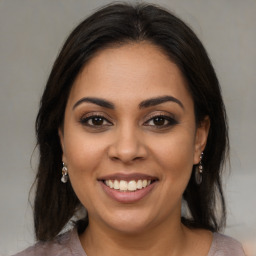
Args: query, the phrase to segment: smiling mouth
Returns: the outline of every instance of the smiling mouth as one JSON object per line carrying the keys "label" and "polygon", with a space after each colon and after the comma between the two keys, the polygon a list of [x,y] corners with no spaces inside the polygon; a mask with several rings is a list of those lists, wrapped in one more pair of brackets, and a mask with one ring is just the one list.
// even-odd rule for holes
{"label": "smiling mouth", "polygon": [[102,177],[98,179],[104,192],[111,198],[116,201],[120,203],[135,203],[141,200],[149,194],[154,189],[156,184],[159,180],[158,178],[153,176],[139,173],[123,174],[125,173],[117,173]]}
{"label": "smiling mouth", "polygon": [[105,185],[112,189],[117,190],[121,192],[128,192],[135,191],[143,189],[147,187],[151,184],[157,180],[143,179],[126,181],[127,180],[113,180],[109,179],[103,181]]}

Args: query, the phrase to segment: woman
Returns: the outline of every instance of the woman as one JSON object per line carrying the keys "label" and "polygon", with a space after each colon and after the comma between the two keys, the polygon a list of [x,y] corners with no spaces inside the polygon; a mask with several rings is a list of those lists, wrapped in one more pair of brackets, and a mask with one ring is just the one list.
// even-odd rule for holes
{"label": "woman", "polygon": [[[36,239],[40,242],[17,255],[176,255],[183,256],[244,255],[241,245],[233,239],[217,233],[225,224],[225,205],[221,184],[221,171],[228,149],[228,137],[225,111],[216,75],[205,50],[195,34],[179,19],[167,11],[151,5],[140,5],[114,4],[100,10],[81,23],[71,34],[64,45],[53,67],[43,95],[36,123],[37,136],[40,154],[34,210],[34,219]],[[72,220],[75,224],[71,231],[64,232],[65,228],[70,225]]]}

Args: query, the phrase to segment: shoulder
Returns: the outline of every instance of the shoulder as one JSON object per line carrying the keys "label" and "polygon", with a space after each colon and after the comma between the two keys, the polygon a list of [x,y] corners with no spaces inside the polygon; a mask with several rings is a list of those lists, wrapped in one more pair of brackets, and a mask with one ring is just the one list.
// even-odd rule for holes
{"label": "shoulder", "polygon": [[228,236],[218,233],[213,233],[213,240],[208,256],[245,256],[245,254],[242,245],[236,240]]}
{"label": "shoulder", "polygon": [[74,229],[75,230],[69,231],[57,237],[57,238],[52,241],[43,242],[39,242],[32,246],[17,254],[12,256],[46,256],[44,255],[51,256],[64,256],[81,255],[85,255],[83,250],[82,249],[76,230]]}

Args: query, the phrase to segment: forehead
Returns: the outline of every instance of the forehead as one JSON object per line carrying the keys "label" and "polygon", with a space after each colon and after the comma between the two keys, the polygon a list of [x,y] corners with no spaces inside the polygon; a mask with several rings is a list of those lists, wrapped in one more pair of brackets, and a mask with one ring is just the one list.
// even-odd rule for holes
{"label": "forehead", "polygon": [[85,66],[73,84],[70,95],[70,100],[78,100],[82,97],[91,96],[103,97],[113,101],[141,101],[148,98],[165,95],[170,95],[179,98],[180,100],[187,101],[191,104],[192,99],[187,89],[186,81],[183,77],[181,72],[175,63],[174,63],[156,46],[146,42],[134,43],[127,44],[117,47],[108,48],[98,52]]}

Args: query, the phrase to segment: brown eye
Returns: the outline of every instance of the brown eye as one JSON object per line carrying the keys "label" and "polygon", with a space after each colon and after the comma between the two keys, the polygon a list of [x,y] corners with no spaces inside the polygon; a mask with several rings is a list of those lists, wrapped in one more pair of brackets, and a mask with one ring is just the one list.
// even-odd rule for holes
{"label": "brown eye", "polygon": [[178,123],[177,122],[177,121],[171,117],[169,116],[165,116],[159,115],[157,116],[156,116],[148,120],[144,125],[153,127],[158,128],[166,128],[170,126],[172,126]]}
{"label": "brown eye", "polygon": [[109,126],[113,124],[105,118],[101,116],[98,116],[94,115],[96,116],[91,116],[84,118],[83,117],[80,121],[83,125],[91,127],[100,127]]}
{"label": "brown eye", "polygon": [[91,124],[96,126],[103,125],[104,121],[105,120],[101,117],[94,117],[92,118],[91,118],[90,122]]}
{"label": "brown eye", "polygon": [[162,126],[166,124],[167,120],[163,117],[155,117],[157,118],[153,118],[152,120],[154,124],[154,125],[158,126]]}

